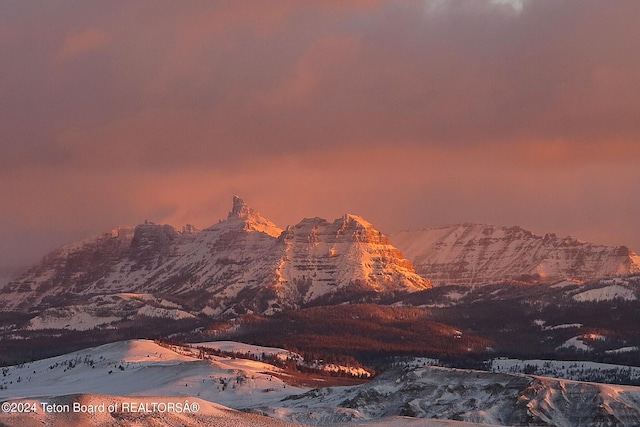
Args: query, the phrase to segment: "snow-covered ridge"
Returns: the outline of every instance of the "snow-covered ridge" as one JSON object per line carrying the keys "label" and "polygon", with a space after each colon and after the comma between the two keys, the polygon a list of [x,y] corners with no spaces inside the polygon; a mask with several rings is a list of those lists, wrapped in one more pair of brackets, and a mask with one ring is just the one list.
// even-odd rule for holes
{"label": "snow-covered ridge", "polygon": [[243,343],[232,341],[214,341],[208,342],[193,343],[192,346],[196,348],[203,348],[212,349],[227,353],[243,354],[260,359],[265,355],[282,359],[302,360],[302,356],[296,353],[284,349],[273,347],[268,347]]}
{"label": "snow-covered ridge", "polygon": [[228,214],[227,221],[233,221],[241,224],[248,231],[259,231],[274,237],[279,236],[282,230],[273,223],[264,217],[257,211],[245,203],[242,199],[235,195],[233,198],[232,210]]}
{"label": "snow-covered ridge", "polygon": [[583,292],[573,295],[573,299],[580,302],[591,301],[608,301],[617,299],[629,301],[633,301],[637,300],[635,293],[632,289],[615,284],[596,289],[587,290]]}
{"label": "snow-covered ridge", "polygon": [[[636,367],[602,363],[585,361],[567,361],[545,360],[536,359],[534,360],[526,360],[502,358],[497,358],[492,361],[491,368],[492,372],[505,373],[514,373],[533,374],[547,377],[560,378],[577,381],[602,382],[606,382],[610,383],[623,378],[627,382],[637,383],[640,379],[640,367]],[[612,350],[611,353],[637,352],[640,350],[636,347],[627,347],[616,350]]]}
{"label": "snow-covered ridge", "polygon": [[350,366],[334,364],[327,364],[320,361],[310,361],[306,360],[299,354],[286,350],[278,348],[246,344],[232,341],[215,341],[211,342],[194,343],[190,345],[197,349],[203,348],[216,350],[228,354],[263,361],[267,358],[274,358],[280,361],[294,361],[297,365],[325,372],[345,374],[352,377],[365,378],[371,377],[371,373],[367,370],[361,367]]}
{"label": "snow-covered ridge", "polygon": [[528,283],[533,282],[544,282],[551,283],[562,280],[584,281],[602,277],[640,272],[640,257],[625,246],[612,247],[579,241],[570,237],[561,238],[551,233],[539,236],[519,227],[501,227],[490,225],[464,223],[420,230],[403,231],[391,234],[390,239],[414,264],[417,272],[438,285],[445,284],[475,285],[511,281]]}

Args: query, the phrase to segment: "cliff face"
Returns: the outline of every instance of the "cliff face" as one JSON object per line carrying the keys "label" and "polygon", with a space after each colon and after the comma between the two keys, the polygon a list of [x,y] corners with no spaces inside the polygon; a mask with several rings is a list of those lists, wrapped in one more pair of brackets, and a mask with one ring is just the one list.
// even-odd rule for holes
{"label": "cliff face", "polygon": [[640,257],[624,246],[613,247],[584,242],[569,237],[561,238],[553,234],[538,236],[519,227],[503,227],[465,223],[441,227],[395,233],[390,236],[391,240],[414,264],[416,270],[421,276],[429,278],[435,285],[448,284],[475,285],[508,281],[527,283],[566,280],[583,281],[601,277],[640,272]]}
{"label": "cliff face", "polygon": [[404,258],[399,250],[390,244],[390,240],[373,227],[370,223],[355,215],[346,215],[331,223],[321,218],[313,218],[305,219],[293,227],[288,227],[281,235],[278,242],[279,262],[279,285],[286,287],[304,302],[332,293],[345,291],[349,288],[359,291],[387,292],[392,291],[414,291],[429,288],[430,282],[416,274],[410,262]]}

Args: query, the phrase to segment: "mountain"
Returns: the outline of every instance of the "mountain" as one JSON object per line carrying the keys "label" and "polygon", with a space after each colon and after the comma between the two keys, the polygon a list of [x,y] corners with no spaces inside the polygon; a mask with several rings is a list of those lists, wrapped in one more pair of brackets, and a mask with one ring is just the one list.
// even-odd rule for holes
{"label": "mountain", "polygon": [[363,219],[354,215],[346,215],[332,223],[319,218],[307,219],[283,231],[235,196],[232,208],[225,220],[203,230],[186,225],[179,231],[171,226],[146,222],[133,228],[119,228],[84,241],[62,247],[46,256],[41,263],[0,289],[0,310],[29,312],[37,315],[28,326],[33,329],[58,328],[88,329],[120,319],[142,316],[187,319],[203,314],[211,316],[231,316],[248,312],[268,314],[288,308],[295,308],[318,301],[345,300],[364,293],[409,292],[430,288],[430,282],[416,274],[411,265],[384,235]]}
{"label": "mountain", "polygon": [[422,277],[427,277],[436,285],[448,284],[473,285],[511,281],[525,283],[541,282],[546,283],[568,280],[580,282],[596,278],[640,272],[640,256],[624,246],[613,247],[584,242],[569,237],[561,238],[553,234],[539,236],[519,227],[501,227],[490,225],[465,223],[419,230],[398,232],[390,235],[390,239],[414,264],[416,270]]}
{"label": "mountain", "polygon": [[383,292],[427,289],[430,285],[429,281],[419,276],[414,270],[411,262],[404,258],[401,252],[391,244],[388,238],[359,216],[353,215],[346,215],[331,223],[321,218],[306,218],[293,227],[288,227],[281,235],[278,242],[279,264],[279,284],[299,293],[299,297],[305,302],[340,290],[357,288],[363,291]]}

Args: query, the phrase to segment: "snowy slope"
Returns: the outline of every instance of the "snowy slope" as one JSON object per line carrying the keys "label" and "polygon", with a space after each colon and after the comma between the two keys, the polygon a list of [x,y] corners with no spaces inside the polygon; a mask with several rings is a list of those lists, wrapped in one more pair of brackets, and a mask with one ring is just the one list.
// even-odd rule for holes
{"label": "snowy slope", "polygon": [[583,281],[608,276],[640,272],[640,257],[624,246],[612,247],[579,241],[569,237],[560,238],[553,234],[538,236],[519,227],[501,227],[490,225],[464,223],[455,225],[394,233],[390,235],[391,241],[413,262],[417,272],[438,285],[445,284],[473,285],[508,281],[531,282],[553,282],[565,279]]}
{"label": "snowy slope", "polygon": [[282,361],[290,360],[296,362],[299,366],[303,366],[327,372],[340,373],[346,374],[353,377],[366,378],[371,377],[371,373],[364,368],[335,364],[320,363],[316,361],[305,361],[301,355],[290,351],[278,348],[246,344],[232,341],[215,341],[213,342],[205,342],[193,343],[192,346],[198,349],[202,348],[217,350],[226,353],[263,360],[265,356],[272,357]]}
{"label": "snowy slope", "polygon": [[581,292],[573,296],[574,300],[582,302],[589,301],[608,301],[617,299],[629,301],[633,301],[637,300],[635,293],[632,289],[619,285],[610,285],[597,289],[593,289]]}
{"label": "snowy slope", "polygon": [[186,319],[199,315],[228,316],[246,312],[271,313],[287,308],[294,308],[318,298],[338,293],[397,291],[414,291],[430,287],[429,282],[415,273],[411,265],[389,241],[369,223],[354,215],[347,215],[331,223],[320,219],[306,220],[283,231],[236,196],[226,220],[200,231],[186,225],[180,232],[171,226],[146,222],[134,228],[119,228],[94,238],[63,247],[53,252],[29,272],[0,289],[0,309],[38,313],[29,326],[33,329],[62,328],[88,329],[108,324],[120,318],[159,317]]}
{"label": "snowy slope", "polygon": [[28,399],[10,400],[6,402],[36,410],[34,412],[22,413],[18,412],[10,413],[0,412],[0,424],[13,427],[45,426],[120,427],[155,427],[159,426],[192,427],[241,427],[288,426],[292,424],[260,416],[244,413],[201,399],[193,398],[159,396],[149,397],[135,397],[89,394],[77,394],[43,399]]}
{"label": "snowy slope", "polygon": [[194,396],[235,408],[245,408],[268,402],[276,402],[284,397],[306,390],[287,385],[272,373],[281,372],[279,368],[257,361],[214,356],[206,360],[198,359],[196,350],[179,347],[166,348],[146,339],[113,343],[68,354],[3,369],[3,375],[0,379],[0,399],[56,396],[83,393],[136,396]]}
{"label": "snowy slope", "polygon": [[[30,399],[11,400],[7,402],[38,408],[36,413],[0,413],[0,422],[4,425],[14,427],[45,426],[120,427],[151,427],[164,426],[189,427],[279,427],[300,425],[250,413],[241,412],[197,398],[155,397],[133,397],[87,394],[50,398],[45,401]],[[387,417],[360,423],[336,424],[340,425],[404,427],[462,427],[487,426],[483,424],[446,420],[420,419],[409,417]],[[53,408],[64,408],[67,404],[71,413],[44,413],[43,405]],[[97,413],[73,413],[73,404],[86,408],[99,408]],[[196,410],[183,411],[165,410],[165,408],[180,407],[185,401]],[[118,408],[113,412],[108,412],[109,408]],[[99,412],[100,408],[105,408],[105,412]]]}
{"label": "snowy slope", "polygon": [[[210,417],[245,417],[209,402],[235,408],[251,408],[252,412],[291,422],[319,425],[344,425],[358,423],[365,425],[437,426],[490,425],[554,425],[564,427],[580,425],[612,425],[631,426],[640,424],[640,387],[588,383],[533,376],[409,365],[384,372],[369,383],[345,387],[326,387],[311,390],[285,384],[276,375],[278,368],[258,361],[217,357],[197,359],[198,349],[174,346],[167,348],[146,339],[109,344],[27,364],[3,368],[0,386],[0,401],[94,404],[124,402],[197,402],[198,413],[120,413],[114,418],[141,424],[111,424],[110,414],[101,413],[83,420],[83,425],[155,425],[215,425]],[[0,422],[24,426],[26,421],[68,423],[75,414],[45,415],[41,411],[25,418],[12,414],[0,414]],[[524,361],[496,361],[496,369],[509,370]],[[259,419],[251,416],[246,420],[232,418],[242,426]],[[238,349],[251,347],[227,342],[220,345]]]}
{"label": "snowy slope", "polygon": [[31,330],[46,329],[62,329],[89,330],[95,327],[103,327],[124,318],[141,316],[165,318],[173,320],[195,318],[193,314],[187,312],[179,305],[170,301],[148,294],[124,293],[93,296],[80,304],[69,305],[45,309],[30,321],[27,329]]}

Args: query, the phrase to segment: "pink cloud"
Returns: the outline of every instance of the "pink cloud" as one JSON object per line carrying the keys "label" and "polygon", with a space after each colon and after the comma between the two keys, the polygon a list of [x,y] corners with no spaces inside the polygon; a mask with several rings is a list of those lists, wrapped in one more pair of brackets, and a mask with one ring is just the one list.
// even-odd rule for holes
{"label": "pink cloud", "polygon": [[108,44],[109,38],[106,32],[98,28],[88,28],[81,31],[75,30],[71,31],[67,36],[55,56],[58,61],[65,61],[77,56],[85,54],[89,52],[101,49]]}

